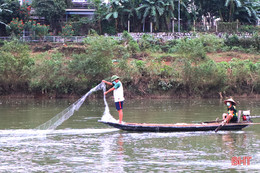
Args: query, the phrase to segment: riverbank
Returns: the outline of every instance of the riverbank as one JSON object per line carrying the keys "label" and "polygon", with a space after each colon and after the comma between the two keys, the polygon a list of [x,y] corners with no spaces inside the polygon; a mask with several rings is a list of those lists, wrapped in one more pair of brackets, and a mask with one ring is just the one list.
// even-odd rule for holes
{"label": "riverbank", "polygon": [[[99,83],[104,79],[108,80],[114,74],[119,75],[124,85],[126,98],[164,98],[211,97],[215,98],[232,96],[253,97],[258,97],[260,90],[260,55],[258,42],[260,40],[258,35],[251,38],[246,38],[242,39],[235,36],[224,40],[212,35],[202,35],[198,38],[163,41],[145,34],[137,43],[129,34],[125,33],[120,41],[116,40],[111,37],[97,36],[90,36],[84,40],[82,44],[55,44],[53,43],[25,44],[14,41],[5,43],[0,49],[1,55],[0,70],[1,68],[0,81],[0,96],[5,97],[58,98],[71,98],[81,96]],[[98,96],[94,95],[93,98]]]}

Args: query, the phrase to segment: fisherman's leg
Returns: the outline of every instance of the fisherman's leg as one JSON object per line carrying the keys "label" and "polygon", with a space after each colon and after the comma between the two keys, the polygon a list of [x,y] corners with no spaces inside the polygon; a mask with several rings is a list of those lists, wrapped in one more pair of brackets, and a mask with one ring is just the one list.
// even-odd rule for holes
{"label": "fisherman's leg", "polygon": [[222,115],[222,119],[225,120],[227,116],[227,113],[223,113]]}
{"label": "fisherman's leg", "polygon": [[121,102],[116,102],[115,105],[116,103],[116,108],[119,114],[119,123],[121,124],[122,123],[123,115],[123,101]]}
{"label": "fisherman's leg", "polygon": [[233,115],[229,114],[228,113],[226,120],[227,123],[231,122],[230,121],[233,117]]}
{"label": "fisherman's leg", "polygon": [[123,110],[121,108],[119,111],[118,109],[119,117],[119,123],[121,124],[122,123],[123,115]]}

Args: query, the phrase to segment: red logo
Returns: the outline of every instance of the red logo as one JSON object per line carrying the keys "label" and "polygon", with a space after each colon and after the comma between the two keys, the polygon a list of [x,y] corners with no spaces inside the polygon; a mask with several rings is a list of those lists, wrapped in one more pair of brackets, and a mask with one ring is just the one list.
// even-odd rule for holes
{"label": "red logo", "polygon": [[245,156],[243,157],[232,157],[231,162],[231,164],[235,166],[240,165],[250,165],[250,160],[253,158],[249,156]]}

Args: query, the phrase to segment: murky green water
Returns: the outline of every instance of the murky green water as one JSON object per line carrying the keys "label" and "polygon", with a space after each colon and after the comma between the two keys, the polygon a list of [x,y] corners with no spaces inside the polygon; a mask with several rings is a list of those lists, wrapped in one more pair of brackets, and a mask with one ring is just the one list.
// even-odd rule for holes
{"label": "murky green water", "polygon": [[[88,100],[74,115],[55,130],[51,131],[37,131],[32,129],[52,118],[75,101],[64,100],[3,100],[0,100],[0,172],[121,172],[199,172],[204,171],[211,172],[215,171],[222,172],[258,172],[260,168],[260,125],[255,125],[247,128],[241,131],[221,131],[217,133],[211,132],[145,133],[132,133],[116,130],[97,122],[101,117],[104,110],[103,101],[92,101]],[[208,100],[180,99],[174,100],[126,100],[124,107],[124,121],[129,122],[164,123],[186,123],[199,122],[221,118],[222,113],[227,110],[222,101],[209,99]],[[260,100],[240,99],[238,109],[250,109],[252,115],[260,115]],[[232,157],[253,157],[250,161],[250,165],[232,165],[231,162]],[[115,118],[118,116],[114,108],[113,102],[110,98],[109,103],[111,111]],[[253,122],[260,122],[259,118]]]}

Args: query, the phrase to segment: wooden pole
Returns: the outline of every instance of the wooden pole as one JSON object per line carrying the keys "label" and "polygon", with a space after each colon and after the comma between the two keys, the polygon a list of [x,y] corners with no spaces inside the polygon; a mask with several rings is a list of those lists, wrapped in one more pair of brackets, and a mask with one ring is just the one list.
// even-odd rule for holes
{"label": "wooden pole", "polygon": [[174,33],[174,19],[172,19],[172,33]]}
{"label": "wooden pole", "polygon": [[128,33],[130,33],[130,20],[128,20]]}

